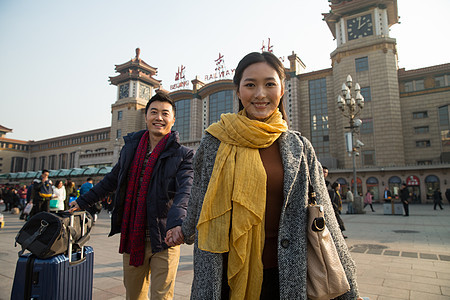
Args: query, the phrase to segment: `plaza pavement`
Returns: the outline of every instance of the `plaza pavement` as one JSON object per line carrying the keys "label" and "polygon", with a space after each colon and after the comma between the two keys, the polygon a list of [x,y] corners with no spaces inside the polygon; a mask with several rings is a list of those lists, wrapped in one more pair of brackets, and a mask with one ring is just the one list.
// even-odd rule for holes
{"label": "plaza pavement", "polygon": [[[375,213],[370,212],[367,207],[367,214],[353,215],[342,215],[346,227],[347,243],[357,266],[358,284],[361,295],[373,300],[394,299],[404,299],[431,300],[450,299],[450,206],[445,202],[444,210],[433,210],[432,205],[410,205],[410,217],[383,215],[382,204],[374,204]],[[102,212],[91,234],[91,240],[87,243],[94,248],[94,287],[93,300],[125,299],[125,290],[122,283],[122,259],[118,252],[119,236],[107,237],[110,219],[107,213]],[[19,247],[14,247],[14,238],[23,224],[17,215],[4,214],[6,225],[0,232],[0,300],[10,299],[12,285]],[[175,287],[175,299],[189,299],[192,276],[192,246],[183,245],[181,249],[181,257]],[[4,206],[0,205],[1,212]]]}

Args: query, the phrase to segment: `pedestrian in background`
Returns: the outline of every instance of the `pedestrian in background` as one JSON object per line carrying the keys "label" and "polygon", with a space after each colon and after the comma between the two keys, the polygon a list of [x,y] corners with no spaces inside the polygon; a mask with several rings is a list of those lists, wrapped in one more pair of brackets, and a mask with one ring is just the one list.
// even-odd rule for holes
{"label": "pedestrian in background", "polygon": [[[94,224],[97,220],[98,216],[98,214],[101,210],[101,200],[100,200],[92,206],[91,206],[85,210],[87,211],[92,215]],[[90,176],[89,178],[87,178],[86,182],[82,184],[79,190],[79,195],[81,196],[85,194],[91,189],[93,188],[93,180]],[[98,202],[99,203],[100,201],[100,210]]]}
{"label": "pedestrian in background", "polygon": [[445,194],[446,197],[448,202],[449,202],[450,205],[450,188],[447,188]]}
{"label": "pedestrian in background", "polygon": [[331,186],[331,189],[327,192],[329,192],[329,196],[331,201],[334,212],[334,214],[338,223],[343,237],[346,238],[348,237],[342,232],[346,230],[346,229],[343,221],[340,215],[341,214],[342,206],[342,200],[339,190],[340,192],[340,185],[338,182],[334,182]]}
{"label": "pedestrian in background", "polygon": [[364,208],[368,205],[369,205],[373,213],[374,212],[376,211],[373,208],[372,204],[373,200],[373,196],[370,191],[367,191],[367,192],[364,198]]}
{"label": "pedestrian in background", "polygon": [[66,191],[62,181],[60,180],[56,180],[55,185],[53,189],[53,194],[54,192],[52,199],[55,204],[50,207],[50,211],[56,212],[63,211],[64,211],[64,203],[66,196]]}
{"label": "pedestrian in background", "polygon": [[384,194],[384,199],[386,203],[390,203],[392,199],[392,195],[388,187],[385,187]]}
{"label": "pedestrian in background", "polygon": [[350,189],[347,192],[346,196],[347,204],[347,214],[353,214],[354,212],[353,205],[354,199],[353,194]]}
{"label": "pedestrian in background", "polygon": [[439,188],[436,188],[436,189],[433,194],[434,206],[434,210],[436,210],[436,206],[439,205],[440,209],[443,210],[442,203],[442,196],[441,192]]}
{"label": "pedestrian in background", "polygon": [[77,192],[75,184],[76,183],[69,178],[68,177],[66,184],[65,183],[66,197],[64,203],[64,210],[68,210],[69,208],[70,197],[71,198],[76,198],[77,196]]}
{"label": "pedestrian in background", "polygon": [[27,191],[28,193],[27,187],[26,185],[22,185],[20,189],[19,188],[18,193],[20,200],[19,210],[23,210],[26,204],[27,200]]}
{"label": "pedestrian in background", "polygon": [[402,183],[400,190],[399,196],[401,201],[403,205],[404,211],[404,216],[409,216],[409,200],[410,196],[409,192],[405,183]]}
{"label": "pedestrian in background", "polygon": [[[182,226],[182,232],[187,243],[194,243],[194,276],[190,299],[306,299],[307,255],[306,251],[307,237],[306,233],[308,188],[309,182],[314,188],[318,201],[324,208],[327,225],[336,244],[351,288],[341,299],[356,299],[358,295],[355,276],[355,265],[350,256],[335,219],[329,217],[333,212],[323,177],[323,171],[310,142],[296,131],[288,130],[282,98],[284,91],[285,68],[275,55],[267,52],[259,53],[253,52],[243,58],[236,69],[233,81],[236,86],[240,112],[236,113],[222,114],[220,120],[207,128],[194,159],[194,182],[188,208],[188,214]],[[171,243],[171,236],[168,232],[166,242]]]}
{"label": "pedestrian in background", "polygon": [[39,212],[49,212],[49,202],[53,194],[52,186],[53,186],[52,182],[49,178],[49,171],[44,169],[42,172],[40,179],[35,179],[32,190],[30,202],[33,203],[33,208],[30,216],[32,216]]}

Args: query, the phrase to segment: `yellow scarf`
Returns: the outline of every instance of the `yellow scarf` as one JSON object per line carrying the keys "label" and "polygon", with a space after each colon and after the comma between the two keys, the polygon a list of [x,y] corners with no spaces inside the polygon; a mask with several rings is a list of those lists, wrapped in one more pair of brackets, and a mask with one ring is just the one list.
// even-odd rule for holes
{"label": "yellow scarf", "polygon": [[264,122],[249,119],[244,109],[237,114],[223,114],[220,121],[211,125],[206,131],[221,141],[197,226],[198,232],[198,247],[203,250],[215,253],[222,253],[229,252],[228,259],[228,281],[231,291],[231,299],[259,299],[263,277],[262,255],[265,237],[264,228],[264,222],[266,199],[266,173],[258,149],[268,147],[279,138],[282,132],[287,131],[287,125],[280,112],[276,110],[269,119]]}

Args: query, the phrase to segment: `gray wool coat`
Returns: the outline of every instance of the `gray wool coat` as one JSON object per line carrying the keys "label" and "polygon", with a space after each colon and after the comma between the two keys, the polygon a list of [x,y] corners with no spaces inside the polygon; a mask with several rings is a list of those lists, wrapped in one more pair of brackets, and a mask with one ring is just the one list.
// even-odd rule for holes
{"label": "gray wool coat", "polygon": [[[307,259],[306,254],[307,236],[306,238],[308,171],[315,191],[318,203],[323,205],[328,227],[334,241],[351,287],[348,292],[336,299],[356,299],[358,295],[355,264],[351,257],[336,220],[323,177],[322,168],[317,159],[311,143],[298,132],[289,130],[280,136],[279,142],[284,172],[284,202],[280,218],[278,242],[278,261],[281,299],[307,299],[306,293]],[[191,292],[191,299],[221,299],[222,273],[227,271],[223,266],[223,255],[200,250],[197,245],[196,225],[199,218],[204,198],[212,172],[220,141],[206,132],[194,157],[194,179],[186,217],[181,228],[187,244],[195,243],[194,248],[194,275]]]}

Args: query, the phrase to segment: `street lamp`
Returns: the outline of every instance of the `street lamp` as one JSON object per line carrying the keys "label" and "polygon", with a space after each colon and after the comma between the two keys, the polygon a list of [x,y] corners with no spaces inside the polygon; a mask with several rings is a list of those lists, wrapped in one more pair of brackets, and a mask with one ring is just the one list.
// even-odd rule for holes
{"label": "street lamp", "polygon": [[351,141],[349,141],[351,148],[348,154],[352,156],[353,168],[353,185],[354,205],[355,203],[354,209],[356,213],[363,213],[362,199],[359,195],[357,191],[356,159],[356,156],[359,156],[357,149],[363,145],[363,142],[356,143],[354,136],[359,131],[359,127],[362,125],[362,121],[358,118],[356,118],[361,112],[364,107],[364,98],[361,94],[360,90],[360,86],[357,82],[354,87],[354,98],[351,91],[351,89],[353,84],[352,77],[348,74],[346,81],[342,84],[341,93],[338,97],[337,104],[343,115],[349,119],[350,127],[344,127],[350,129]]}

